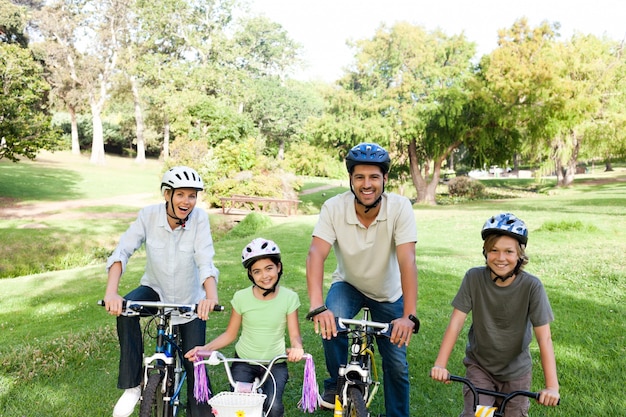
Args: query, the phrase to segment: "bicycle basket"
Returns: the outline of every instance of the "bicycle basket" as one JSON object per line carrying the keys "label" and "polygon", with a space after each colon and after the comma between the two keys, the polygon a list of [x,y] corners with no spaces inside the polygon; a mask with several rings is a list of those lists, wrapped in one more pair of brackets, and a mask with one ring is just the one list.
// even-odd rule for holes
{"label": "bicycle basket", "polygon": [[263,417],[263,404],[267,395],[256,393],[222,392],[209,399],[208,403],[212,406],[214,414],[219,417]]}

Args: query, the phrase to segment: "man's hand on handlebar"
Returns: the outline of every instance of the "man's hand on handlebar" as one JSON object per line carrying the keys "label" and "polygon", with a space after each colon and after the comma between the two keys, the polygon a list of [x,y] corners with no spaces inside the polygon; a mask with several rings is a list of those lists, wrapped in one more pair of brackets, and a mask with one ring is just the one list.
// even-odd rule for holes
{"label": "man's hand on handlebar", "polygon": [[399,347],[408,346],[412,336],[415,324],[411,319],[404,317],[396,319],[391,322],[393,326],[390,338],[391,343],[395,344]]}
{"label": "man's hand on handlebar", "polygon": [[332,311],[325,308],[324,310],[316,314],[311,316],[310,318],[314,323],[315,329],[315,333],[321,335],[323,339],[329,340],[333,337],[337,337],[337,329],[336,324],[335,317]]}

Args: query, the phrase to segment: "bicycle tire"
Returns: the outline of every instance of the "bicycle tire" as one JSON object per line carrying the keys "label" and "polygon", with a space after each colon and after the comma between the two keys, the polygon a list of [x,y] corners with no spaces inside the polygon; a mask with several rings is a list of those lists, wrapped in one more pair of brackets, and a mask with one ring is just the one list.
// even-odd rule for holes
{"label": "bicycle tire", "polygon": [[163,374],[159,372],[160,373],[153,373],[148,376],[148,380],[142,392],[142,397],[140,405],[140,410],[139,417],[165,417],[165,407],[162,394],[160,388],[161,383],[163,378]]}
{"label": "bicycle tire", "polygon": [[347,388],[347,403],[343,410],[343,417],[369,417],[369,413],[366,406],[362,391],[356,386],[352,386]]}

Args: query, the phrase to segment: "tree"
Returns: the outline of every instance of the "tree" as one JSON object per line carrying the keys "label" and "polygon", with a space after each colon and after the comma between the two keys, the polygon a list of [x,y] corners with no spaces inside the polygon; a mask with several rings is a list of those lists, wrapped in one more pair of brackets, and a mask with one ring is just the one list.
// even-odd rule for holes
{"label": "tree", "polygon": [[4,0],[0,0],[0,159],[7,158],[16,162],[21,155],[34,160],[39,149],[52,149],[55,145],[59,135],[51,126],[51,117],[48,106],[48,95],[50,87],[45,80],[43,67],[34,57],[32,51],[26,48],[27,39],[24,33],[26,14],[24,9],[12,5]]}
{"label": "tree", "polygon": [[440,31],[426,32],[423,28],[404,23],[399,23],[391,27],[381,26],[372,39],[361,40],[355,43],[356,53],[354,66],[339,83],[341,90],[335,94],[327,110],[327,115],[321,118],[315,134],[318,138],[332,138],[343,145],[351,146],[361,141],[376,141],[389,149],[393,156],[394,172],[402,174],[407,167],[420,203],[435,204],[435,193],[442,165],[453,150],[471,138],[467,133],[471,127],[466,113],[470,95],[466,88],[466,80],[473,75],[470,60],[474,53],[474,46],[461,35],[448,37]]}
{"label": "tree", "polygon": [[43,36],[43,41],[33,45],[44,58],[47,70],[46,77],[52,88],[51,93],[52,102],[66,108],[70,116],[71,132],[71,150],[73,154],[80,154],[80,149],[77,117],[79,112],[86,107],[85,103],[87,99],[80,77],[84,71],[81,67],[81,55],[75,46],[80,13],[79,2],[69,1],[67,2],[53,2],[34,14],[34,17],[39,34]]}
{"label": "tree", "polygon": [[521,152],[528,158],[542,164],[545,172],[556,172],[558,186],[569,186],[573,181],[579,156],[585,148],[585,131],[589,132],[589,121],[599,118],[603,108],[604,97],[611,92],[616,71],[620,68],[617,50],[608,43],[591,36],[574,35],[569,42],[556,42],[557,24],[551,25],[545,22],[535,28],[530,28],[525,19],[519,19],[511,28],[500,33],[499,48],[494,51],[489,61],[485,61],[484,74],[492,92],[509,114],[508,123],[516,125],[523,137]]}

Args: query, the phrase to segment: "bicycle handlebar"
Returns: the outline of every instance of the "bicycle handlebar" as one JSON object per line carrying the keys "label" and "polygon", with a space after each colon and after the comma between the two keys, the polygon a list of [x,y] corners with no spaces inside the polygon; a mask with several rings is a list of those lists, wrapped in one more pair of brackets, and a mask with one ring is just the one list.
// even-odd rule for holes
{"label": "bicycle handlebar", "polygon": [[372,328],[378,330],[372,333],[380,335],[390,336],[392,327],[391,323],[384,323],[366,320],[351,319],[343,318],[337,318],[338,327],[340,327],[339,331],[348,331],[350,326],[355,326],[362,329]]}
{"label": "bicycle handlebar", "polygon": [[225,370],[229,381],[232,387],[236,389],[237,387],[237,381],[234,380],[232,376],[229,364],[231,363],[238,362],[248,363],[254,365],[258,365],[264,368],[265,372],[263,378],[255,382],[252,389],[255,390],[264,384],[271,372],[271,370],[275,363],[281,360],[286,360],[288,357],[285,353],[268,360],[233,358],[228,358],[218,351],[199,351],[195,353],[199,357],[205,357],[206,359],[195,361],[194,366],[204,365],[202,364],[215,365],[224,364]]}
{"label": "bicycle handlebar", "polygon": [[[517,396],[525,396],[534,399],[538,401],[540,397],[540,392],[522,391],[524,390],[514,391],[510,393],[504,393],[475,387],[471,381],[463,377],[450,374],[448,378],[451,381],[460,382],[466,385],[474,395],[474,403],[476,407],[478,404],[478,394],[487,395],[503,399],[500,409],[503,411],[508,401]],[[560,404],[560,399],[557,404]]]}
{"label": "bicycle handlebar", "polygon": [[[167,303],[159,301],[145,301],[123,300],[122,307],[123,310],[131,310],[137,314],[144,308],[173,309],[185,314],[197,313],[198,304],[189,304]],[[224,305],[215,305],[212,311],[219,312],[224,311]],[[97,304],[103,307],[105,306],[104,300],[98,300]],[[124,312],[123,315],[133,315],[133,313]]]}

